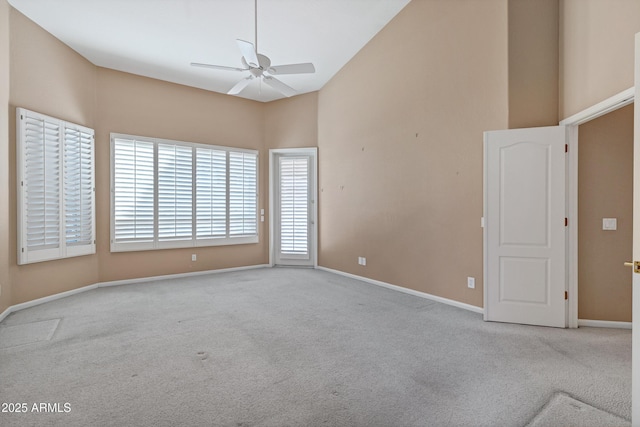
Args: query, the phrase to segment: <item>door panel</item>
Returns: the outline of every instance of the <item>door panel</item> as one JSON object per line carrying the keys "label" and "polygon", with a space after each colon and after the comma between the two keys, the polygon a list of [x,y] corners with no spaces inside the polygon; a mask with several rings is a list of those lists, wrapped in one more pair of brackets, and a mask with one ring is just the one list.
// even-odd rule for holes
{"label": "door panel", "polygon": [[[543,259],[500,257],[500,272],[499,276],[500,298],[501,302],[532,304],[535,305],[548,305],[550,300],[549,259]],[[512,286],[512,284],[520,280],[520,286]]]}
{"label": "door panel", "polygon": [[549,171],[551,160],[551,151],[549,146],[528,142],[522,142],[499,148],[500,168],[500,191],[501,223],[500,238],[502,246],[548,247],[549,226],[548,219],[550,215],[548,201],[549,181]]}
{"label": "door panel", "polygon": [[565,154],[566,132],[564,127],[540,128],[485,132],[485,254],[486,258],[485,303],[485,320],[560,327],[566,327],[565,291],[566,287],[566,260],[565,199],[566,163]]}

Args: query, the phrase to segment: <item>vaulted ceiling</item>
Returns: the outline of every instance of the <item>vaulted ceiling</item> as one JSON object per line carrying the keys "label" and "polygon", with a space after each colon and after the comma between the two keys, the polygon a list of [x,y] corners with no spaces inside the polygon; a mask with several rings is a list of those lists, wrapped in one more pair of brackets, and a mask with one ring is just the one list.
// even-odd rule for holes
{"label": "vaulted ceiling", "polygon": [[[12,6],[93,63],[99,66],[226,94],[240,80],[248,76],[249,72],[230,71],[192,67],[191,62],[216,64],[231,67],[242,67],[241,56],[235,39],[243,39],[255,43],[255,0],[8,0]],[[271,59],[273,65],[312,62],[316,70],[315,74],[277,75],[278,79],[301,93],[319,90],[411,0],[257,0],[257,50]],[[266,102],[285,96],[255,79],[238,95],[245,98]]]}

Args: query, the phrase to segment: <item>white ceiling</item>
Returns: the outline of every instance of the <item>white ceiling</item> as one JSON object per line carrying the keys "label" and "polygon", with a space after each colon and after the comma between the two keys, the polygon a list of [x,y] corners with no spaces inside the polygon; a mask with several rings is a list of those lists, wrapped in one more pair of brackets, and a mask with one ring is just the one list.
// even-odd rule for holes
{"label": "white ceiling", "polygon": [[[96,65],[222,93],[226,92],[248,73],[190,67],[190,62],[200,62],[241,68],[241,55],[235,42],[238,38],[254,42],[254,0],[8,0],[12,6]],[[258,0],[258,51],[271,59],[273,65],[312,62],[317,70],[315,74],[279,75],[278,78],[301,93],[319,90],[411,0]],[[282,98],[281,94],[256,79],[241,93],[241,97],[265,102]]]}

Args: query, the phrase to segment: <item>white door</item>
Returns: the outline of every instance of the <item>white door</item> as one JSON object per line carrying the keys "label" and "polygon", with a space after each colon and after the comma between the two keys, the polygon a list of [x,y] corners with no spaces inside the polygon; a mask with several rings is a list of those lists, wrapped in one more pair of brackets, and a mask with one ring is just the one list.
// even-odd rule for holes
{"label": "white door", "polygon": [[[640,32],[635,36],[635,92],[636,108],[634,108],[634,181],[633,236],[633,259],[640,262],[640,110],[637,103],[640,98]],[[633,288],[632,293],[633,304],[632,305],[632,355],[632,426],[640,426],[640,274],[636,273],[632,273],[633,278],[632,283]]]}
{"label": "white door", "polygon": [[275,153],[272,159],[273,174],[273,230],[274,264],[286,266],[302,266],[311,267],[315,266],[315,197],[314,193],[315,183],[315,152],[301,151],[294,150]]}
{"label": "white door", "polygon": [[566,131],[563,126],[485,132],[484,150],[485,154],[485,210],[484,214],[485,222],[484,236],[485,244],[485,320],[557,327],[566,327],[566,201],[565,197],[566,165]]}

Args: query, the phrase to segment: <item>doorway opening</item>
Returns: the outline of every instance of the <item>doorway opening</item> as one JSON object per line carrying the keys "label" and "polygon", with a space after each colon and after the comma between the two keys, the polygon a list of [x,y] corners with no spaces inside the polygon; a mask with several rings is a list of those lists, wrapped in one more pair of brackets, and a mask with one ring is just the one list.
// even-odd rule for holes
{"label": "doorway opening", "polygon": [[579,129],[578,208],[578,238],[579,326],[606,326],[629,327],[631,323],[632,278],[623,262],[632,259],[633,193],[633,120],[634,108],[632,104],[580,125]]}
{"label": "doorway opening", "polygon": [[[570,297],[568,303],[568,328],[575,328],[579,327],[578,316],[578,290],[579,268],[578,252],[579,246],[578,242],[579,218],[578,194],[579,134],[579,126],[614,111],[634,103],[635,93],[635,88],[629,88],[589,108],[561,121],[560,125],[567,126],[569,134],[569,164],[567,212],[573,223],[569,230],[569,238],[567,247],[568,253],[568,290]],[[630,327],[624,323],[617,324],[609,322],[609,326]]]}

